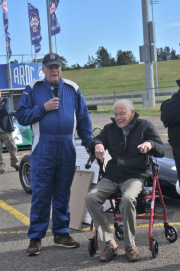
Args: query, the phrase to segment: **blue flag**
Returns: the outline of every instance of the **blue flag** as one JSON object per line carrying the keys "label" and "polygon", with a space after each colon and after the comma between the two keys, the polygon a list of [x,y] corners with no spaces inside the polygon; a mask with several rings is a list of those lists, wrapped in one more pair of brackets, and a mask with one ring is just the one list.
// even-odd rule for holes
{"label": "blue flag", "polygon": [[[31,44],[36,46],[38,47],[40,44],[41,39],[42,39],[41,35],[41,31],[40,20],[39,13],[38,9],[33,6],[29,3],[28,4],[28,8],[29,22],[30,28],[31,40]],[[40,47],[39,51],[41,49]],[[35,50],[36,52],[36,49]]]}
{"label": "blue flag", "polygon": [[3,10],[3,20],[5,32],[8,30],[8,15],[7,2],[8,1],[5,0],[1,1],[1,5]]}
{"label": "blue flag", "polygon": [[57,20],[56,15],[56,10],[59,3],[59,0],[51,0],[49,1],[50,17],[50,22],[51,36],[58,34],[60,31],[60,26]]}
{"label": "blue flag", "polygon": [[41,50],[41,46],[39,42],[38,44],[34,44],[35,52],[36,53],[37,53]]}
{"label": "blue flag", "polygon": [[11,41],[10,36],[8,32],[6,32],[6,50],[8,58],[9,60],[11,56],[12,54],[12,52],[10,46],[10,39]]}
{"label": "blue flag", "polygon": [[5,33],[6,41],[6,50],[8,58],[8,59],[10,58],[12,54],[10,46],[10,39],[11,41],[10,36],[8,30],[8,13],[7,4],[7,0],[2,0],[0,3],[2,7],[3,11],[3,20]]}

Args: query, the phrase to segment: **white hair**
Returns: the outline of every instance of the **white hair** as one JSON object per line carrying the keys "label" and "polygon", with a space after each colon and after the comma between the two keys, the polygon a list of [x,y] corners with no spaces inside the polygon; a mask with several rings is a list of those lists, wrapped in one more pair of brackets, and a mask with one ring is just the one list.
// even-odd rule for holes
{"label": "white hair", "polygon": [[132,101],[127,99],[121,99],[117,101],[116,101],[113,106],[113,110],[115,111],[116,106],[118,106],[122,104],[124,104],[128,111],[134,110],[134,106]]}

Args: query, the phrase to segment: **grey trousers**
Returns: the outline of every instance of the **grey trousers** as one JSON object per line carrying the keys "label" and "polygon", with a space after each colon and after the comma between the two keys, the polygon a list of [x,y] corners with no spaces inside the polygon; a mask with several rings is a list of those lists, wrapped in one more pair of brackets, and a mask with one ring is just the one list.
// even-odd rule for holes
{"label": "grey trousers", "polygon": [[2,154],[3,148],[3,142],[6,147],[6,148],[10,155],[11,165],[13,167],[17,165],[18,165],[17,148],[17,147],[14,141],[12,132],[3,132],[1,133],[0,134],[0,166],[3,167],[2,169],[4,169],[4,166]]}
{"label": "grey trousers", "polygon": [[105,242],[109,241],[114,240],[114,236],[112,230],[110,229],[110,225],[103,210],[103,205],[107,198],[111,195],[121,190],[122,194],[122,198],[120,204],[120,211],[122,216],[123,222],[124,244],[125,247],[135,244],[135,237],[136,215],[136,198],[143,188],[144,184],[143,179],[130,179],[121,184],[117,185],[111,181],[103,177],[92,190],[86,195],[85,200],[87,208],[93,220],[95,226],[98,231],[100,239]]}

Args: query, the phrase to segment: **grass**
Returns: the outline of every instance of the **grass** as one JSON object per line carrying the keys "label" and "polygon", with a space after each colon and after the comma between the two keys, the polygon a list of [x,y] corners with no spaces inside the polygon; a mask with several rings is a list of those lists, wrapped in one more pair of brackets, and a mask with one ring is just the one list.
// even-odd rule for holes
{"label": "grass", "polygon": [[[142,89],[146,89],[145,74],[145,64],[132,64],[130,65],[126,65],[111,67],[88,69],[65,71],[62,72],[62,77],[75,81],[80,87],[81,91],[83,95],[99,93],[104,93],[118,91],[126,91]],[[160,87],[176,86],[176,80],[180,78],[180,60],[172,60],[170,61],[157,62],[157,68],[159,88]]]}
{"label": "grass", "polygon": [[160,110],[158,108],[152,109],[146,109],[148,108],[144,109],[137,109],[135,108],[137,113],[139,113],[141,117],[142,116],[156,116],[160,117]]}
{"label": "grass", "polygon": [[[152,109],[147,108],[143,109],[136,109],[136,108],[135,106],[135,110],[138,114],[139,113],[140,116],[149,116],[160,117],[160,110],[156,108],[152,110]],[[107,110],[103,111],[90,111],[91,114],[109,114],[113,113],[113,110]]]}
{"label": "grass", "polygon": [[[150,108],[151,109],[147,108],[136,108],[135,106],[135,111],[141,115],[139,116],[155,116],[160,117],[160,109],[158,108],[152,108],[154,109]],[[113,110],[107,110],[103,111],[90,111],[91,114],[100,114],[109,113],[107,114],[113,113]]]}

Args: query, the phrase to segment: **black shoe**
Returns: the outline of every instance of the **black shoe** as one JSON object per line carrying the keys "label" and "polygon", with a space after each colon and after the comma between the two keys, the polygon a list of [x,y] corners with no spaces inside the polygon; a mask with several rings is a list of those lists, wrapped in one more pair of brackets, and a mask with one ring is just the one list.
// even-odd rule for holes
{"label": "black shoe", "polygon": [[65,234],[57,236],[54,237],[54,245],[56,246],[60,246],[68,248],[74,248],[80,246],[80,243],[76,241],[73,239],[72,238],[68,233],[65,233]]}
{"label": "black shoe", "polygon": [[34,256],[39,254],[41,249],[41,239],[31,238],[33,239],[30,239],[29,247],[27,248],[26,252],[27,256]]}

